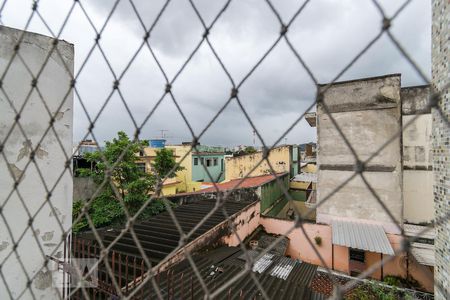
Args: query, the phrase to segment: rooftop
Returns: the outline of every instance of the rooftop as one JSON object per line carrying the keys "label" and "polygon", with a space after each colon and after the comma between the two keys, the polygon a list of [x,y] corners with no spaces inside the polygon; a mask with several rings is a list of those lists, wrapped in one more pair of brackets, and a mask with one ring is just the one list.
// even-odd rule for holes
{"label": "rooftop", "polygon": [[231,190],[235,188],[250,188],[257,187],[272,181],[279,177],[283,176],[288,173],[279,173],[275,175],[272,174],[236,179],[231,180],[227,182],[216,184],[216,187],[212,187],[201,190],[201,192],[214,192],[218,189],[220,191]]}
{"label": "rooftop", "polygon": [[[317,266],[295,260],[282,256],[268,253],[255,262],[252,271],[270,299],[325,299],[324,295],[312,291],[309,286],[316,274]],[[245,255],[241,249],[236,247],[222,247],[217,249],[194,256],[193,259],[201,277],[210,292],[214,292],[219,287],[227,283],[230,279],[235,277],[242,272],[246,264]],[[183,298],[187,295],[194,299],[202,299],[205,293],[189,262],[186,259],[160,275],[159,282],[163,298],[167,297],[169,292],[174,299]],[[217,299],[263,299],[262,293],[256,285],[251,276],[246,275],[235,281],[218,295]],[[144,289],[149,297],[155,296],[150,283],[149,287]],[[248,254],[254,256],[259,255],[257,251],[249,250]]]}

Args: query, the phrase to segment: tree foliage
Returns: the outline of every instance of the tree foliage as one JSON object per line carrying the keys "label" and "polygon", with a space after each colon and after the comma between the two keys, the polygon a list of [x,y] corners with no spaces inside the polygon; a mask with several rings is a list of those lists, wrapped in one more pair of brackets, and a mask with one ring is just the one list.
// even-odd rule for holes
{"label": "tree foliage", "polygon": [[172,149],[163,148],[157,152],[156,156],[152,165],[153,170],[160,179],[167,177],[170,178],[176,177],[176,172],[186,169],[184,167],[177,165],[174,154]]}
{"label": "tree foliage", "polygon": [[[80,170],[80,175],[92,177],[95,183],[102,187],[101,191],[93,201],[90,207],[89,212],[93,222],[96,227],[118,224],[125,221],[125,213],[122,201],[131,215],[135,214],[149,198],[149,193],[153,191],[156,183],[156,178],[154,174],[145,172],[139,168],[137,163],[140,158],[136,155],[143,147],[148,146],[148,141],[137,141],[131,140],[124,132],[120,131],[117,137],[111,141],[107,141],[103,151],[96,151],[92,153],[85,153],[86,161],[95,163],[96,167],[92,170],[86,169]],[[155,199],[150,203],[140,217],[147,217],[158,213],[164,210],[164,204],[161,200]],[[87,221],[84,217],[81,221],[74,225],[73,229],[75,232],[88,227]],[[73,213],[74,219],[80,214],[84,203],[74,202]],[[106,184],[101,184],[107,179]],[[163,159],[161,164],[165,164]]]}

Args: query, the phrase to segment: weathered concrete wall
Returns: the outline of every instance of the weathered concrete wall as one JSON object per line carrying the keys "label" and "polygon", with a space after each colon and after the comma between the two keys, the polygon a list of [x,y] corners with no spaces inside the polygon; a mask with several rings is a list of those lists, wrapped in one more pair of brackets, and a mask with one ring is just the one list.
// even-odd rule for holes
{"label": "weathered concrete wall", "polygon": [[[263,152],[256,152],[258,153],[244,155],[235,157],[229,157],[225,158],[225,182],[233,179],[242,178],[246,176],[257,176],[270,174],[272,173],[270,168],[266,161],[263,161],[253,172],[252,170],[263,158]],[[291,155],[290,150],[291,146],[281,146],[275,148],[269,153],[268,160],[276,173],[290,172],[291,168]]]}
{"label": "weathered concrete wall", "polygon": [[[30,287],[34,295],[27,289],[20,299],[53,299],[61,297],[57,293],[61,291],[54,284],[54,280],[60,280],[60,273],[43,270],[45,255],[50,255],[62,258],[63,247],[58,245],[62,238],[62,230],[68,230],[72,222],[72,178],[69,171],[65,170],[66,156],[70,157],[72,149],[73,99],[70,86],[73,71],[74,45],[60,40],[57,46],[62,58],[54,51],[37,81],[37,86],[51,114],[58,112],[55,119],[54,128],[62,144],[61,148],[52,129],[40,142],[49,124],[50,117],[36,90],[32,92],[20,118],[20,123],[27,137],[25,137],[16,125],[0,151],[5,158],[0,159],[0,205],[4,219],[0,217],[0,262],[9,256],[1,267],[7,286],[0,279],[0,299],[17,298],[27,287],[27,276],[32,279]],[[34,77],[41,68],[52,47],[53,38],[0,26],[0,74],[4,74],[6,68],[14,52],[14,48],[23,33],[23,39],[19,51]],[[17,55],[12,62],[2,84],[5,93],[0,90],[0,141],[4,142],[16,116],[7,99],[19,110],[31,89],[32,77]],[[47,194],[44,184],[52,191],[50,199],[54,209],[53,211],[49,204],[41,205],[46,202]],[[18,193],[11,193],[15,180],[19,181],[17,188]],[[34,163],[26,166],[34,150]],[[15,246],[20,262],[15,254],[10,255]],[[48,266],[54,270],[55,264],[51,261]],[[33,216],[31,219],[27,211]],[[22,262],[25,272],[21,267]]]}
{"label": "weathered concrete wall", "polygon": [[77,201],[80,200],[84,201],[88,200],[93,196],[96,191],[98,187],[95,183],[91,177],[74,177],[73,180],[73,201]]}
{"label": "weathered concrete wall", "polygon": [[[259,201],[261,193],[260,188],[241,188],[231,191],[222,191],[218,192],[224,197],[227,197],[228,201],[241,202],[250,202]],[[188,193],[172,195],[167,196],[167,199],[179,205],[194,203],[199,201],[206,200],[217,199],[217,192],[204,192],[198,192]]]}
{"label": "weathered concrete wall", "polygon": [[416,87],[401,88],[402,108],[402,120],[404,129],[402,133],[403,155],[403,188],[404,210],[404,218],[405,222],[417,224],[420,223],[429,223],[434,219],[432,156],[432,117],[430,109],[427,109],[427,105],[429,96],[429,86],[420,86]]}
{"label": "weathered concrete wall", "polygon": [[446,299],[450,298],[450,217],[450,169],[449,165],[450,159],[450,148],[449,144],[450,132],[450,128],[448,121],[450,118],[450,88],[443,89],[449,83],[450,73],[450,65],[449,61],[450,51],[450,4],[448,0],[432,0],[432,83],[434,88],[438,91],[442,91],[443,95],[439,102],[439,106],[443,112],[444,116],[443,119],[435,108],[433,111],[433,159],[434,183],[435,219],[440,221],[436,226],[437,236],[435,240],[436,257],[435,288],[435,296],[437,300]]}
{"label": "weathered concrete wall", "polygon": [[[331,226],[316,224],[304,224],[306,236],[300,228],[295,228],[286,235],[286,234],[294,225],[294,221],[288,220],[283,220],[264,216],[260,216],[260,223],[264,228],[267,233],[281,235],[285,235],[289,238],[289,242],[286,254],[295,259],[299,259],[309,263],[325,267],[325,266],[321,261],[315,250],[315,248],[324,260],[327,267],[331,269],[332,262]],[[321,237],[322,242],[320,246],[316,244],[314,238],[316,237]],[[313,247],[308,241],[307,237],[313,242]]]}
{"label": "weathered concrete wall", "polygon": [[404,170],[403,175],[404,197],[404,221],[408,223],[417,224],[430,223],[434,220],[433,189],[434,178],[432,171],[410,170]]}
{"label": "weathered concrete wall", "polygon": [[260,205],[256,203],[250,206],[246,209],[242,211],[233,219],[233,223],[235,231],[230,231],[229,234],[222,237],[222,243],[228,246],[237,246],[249,236],[254,232],[259,225],[260,221]]}
{"label": "weathered concrete wall", "polygon": [[[395,74],[385,76],[344,82],[333,84],[323,95],[323,101],[357,154],[360,160],[364,161],[372,155],[401,128],[400,82],[400,75]],[[356,162],[354,156],[333,124],[331,119],[325,112],[323,104],[319,103],[317,109],[318,147],[317,156],[319,171],[317,191],[318,201],[322,201],[352,174]],[[328,222],[334,217],[350,217],[361,219],[377,220],[386,224],[385,229],[397,231],[393,221],[383,210],[359,176],[354,179],[344,188],[337,192],[317,209],[317,222]],[[400,137],[397,137],[370,161],[365,167],[365,176],[395,218],[395,223],[400,222],[402,214],[402,181]]]}

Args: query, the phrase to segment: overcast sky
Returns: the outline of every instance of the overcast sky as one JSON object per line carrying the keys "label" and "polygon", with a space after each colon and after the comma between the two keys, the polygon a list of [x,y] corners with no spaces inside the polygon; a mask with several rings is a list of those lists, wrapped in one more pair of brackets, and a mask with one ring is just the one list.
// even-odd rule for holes
{"label": "overcast sky", "polygon": [[[382,18],[371,0],[311,0],[288,30],[288,37],[320,83],[329,82],[380,30]],[[273,143],[314,101],[315,85],[288,47],[286,41],[282,40],[239,89],[239,98],[266,143]],[[235,83],[239,83],[279,36],[280,23],[264,0],[233,0],[210,33],[210,41]],[[232,85],[210,48],[204,43],[174,83],[172,91],[194,132],[199,134],[229,97]],[[169,4],[152,32],[149,42],[167,76],[171,80],[199,42],[204,31],[201,23],[187,0],[173,0]],[[143,47],[120,82],[120,90],[136,122],[140,125],[163,93],[166,81],[147,47]],[[128,0],[121,0],[101,37],[100,44],[112,70],[119,77],[142,42],[144,31]],[[431,1],[413,0],[393,22],[392,32],[426,74],[430,75]],[[402,73],[402,86],[424,84],[413,69],[387,37],[383,36],[354,66],[345,73],[341,80],[395,73]],[[89,115],[94,118],[112,89],[113,77],[100,51],[97,47],[80,73],[77,84],[81,99],[88,109]],[[236,103],[232,102],[200,140],[201,144],[224,145],[253,144],[253,135],[251,127]],[[166,97],[143,128],[141,139],[161,137],[160,129],[165,129],[169,144],[193,139],[186,125],[170,97]],[[60,37],[75,45],[75,73],[79,71],[93,45],[96,34],[80,7],[76,5]],[[110,139],[121,129],[132,135],[134,126],[119,96],[116,92],[99,118],[94,130],[95,136],[99,141]],[[53,32],[58,32],[74,0],[42,0],[37,8]],[[7,2],[2,13],[2,23],[7,26],[23,29],[31,11],[31,1],[15,0]],[[81,1],[94,26],[99,30],[104,23],[115,1],[92,0]],[[133,0],[147,29],[152,24],[165,1]],[[315,140],[315,131],[302,119],[281,143],[302,143]],[[88,123],[79,98],[75,96],[74,127],[74,142],[78,142],[86,134]],[[226,1],[201,0],[194,1],[206,24],[210,24]],[[304,1],[271,0],[283,19],[287,23]],[[34,17],[28,30],[48,35],[52,35],[39,18]],[[405,0],[380,1],[388,16],[392,15]]]}

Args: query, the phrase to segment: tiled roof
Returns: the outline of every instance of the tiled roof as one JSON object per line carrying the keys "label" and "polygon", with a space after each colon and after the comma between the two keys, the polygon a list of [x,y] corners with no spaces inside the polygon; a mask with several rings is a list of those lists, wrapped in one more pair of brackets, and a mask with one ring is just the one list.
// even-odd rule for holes
{"label": "tiled roof", "polygon": [[[236,187],[239,188],[248,188],[257,187],[272,181],[276,179],[276,177],[280,177],[288,173],[279,173],[275,175],[272,174],[250,177],[244,179],[240,178],[231,180],[227,182],[216,184],[216,186],[220,191],[230,190]],[[203,193],[206,192],[216,192],[216,187],[211,187],[199,191]]]}

